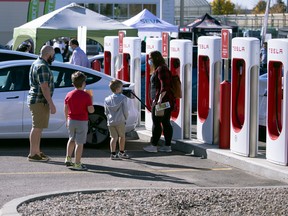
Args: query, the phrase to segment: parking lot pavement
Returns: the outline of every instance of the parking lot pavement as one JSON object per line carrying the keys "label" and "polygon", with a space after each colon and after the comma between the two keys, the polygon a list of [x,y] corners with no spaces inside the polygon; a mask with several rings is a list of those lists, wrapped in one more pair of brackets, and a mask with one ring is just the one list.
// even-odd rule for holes
{"label": "parking lot pavement", "polygon": [[92,189],[131,188],[180,188],[203,187],[250,187],[283,186],[285,183],[249,174],[242,170],[207,159],[203,159],[175,150],[171,153],[147,153],[142,150],[144,146],[148,144],[146,140],[139,139],[127,141],[126,148],[128,153],[132,158],[128,160],[114,161],[111,160],[108,146],[97,148],[85,147],[82,162],[87,165],[89,171],[85,172],[72,171],[63,165],[66,149],[66,140],[45,140],[41,143],[43,152],[52,158],[48,163],[30,162],[27,161],[27,154],[30,143],[26,140],[16,141],[12,142],[8,140],[1,141],[0,152],[0,180],[1,184],[0,193],[0,206],[15,198],[36,194],[67,190]]}

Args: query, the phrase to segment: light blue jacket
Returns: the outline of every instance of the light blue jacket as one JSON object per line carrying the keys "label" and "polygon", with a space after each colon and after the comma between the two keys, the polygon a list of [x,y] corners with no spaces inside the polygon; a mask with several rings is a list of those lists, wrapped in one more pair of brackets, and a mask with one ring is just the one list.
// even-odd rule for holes
{"label": "light blue jacket", "polygon": [[107,118],[107,125],[110,126],[115,126],[125,122],[126,121],[128,117],[128,113],[127,98],[122,94],[117,94],[113,93],[113,94],[105,98],[104,105],[105,110],[105,114]]}

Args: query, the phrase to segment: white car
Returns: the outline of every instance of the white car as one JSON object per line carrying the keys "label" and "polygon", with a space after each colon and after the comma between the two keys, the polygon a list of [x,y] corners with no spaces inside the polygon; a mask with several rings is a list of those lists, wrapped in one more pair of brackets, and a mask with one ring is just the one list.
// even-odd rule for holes
{"label": "white car", "polygon": [[[268,80],[268,73],[262,74],[264,75],[259,76],[259,125],[261,126],[265,126],[266,128],[267,116],[267,98]],[[282,92],[283,90],[283,76],[282,78]],[[282,106],[282,110],[283,112],[283,108]],[[283,102],[282,105],[283,107]],[[283,119],[283,116],[282,117]]]}
{"label": "white car", "polygon": [[[53,62],[51,69],[54,75],[55,88],[53,98],[57,110],[56,114],[50,116],[49,127],[43,131],[43,138],[68,138],[68,133],[65,124],[65,119],[63,110],[64,106],[64,99],[67,93],[74,89],[71,82],[71,74],[76,71],[81,71],[87,76],[86,85],[86,89],[92,89],[94,94],[93,101],[95,112],[89,115],[89,130],[87,138],[87,143],[92,144],[101,144],[107,142],[109,138],[109,133],[103,107],[105,97],[111,94],[109,83],[113,78],[97,71],[79,66],[57,62]],[[0,138],[28,138],[31,127],[31,115],[26,102],[29,89],[29,69],[34,60],[17,60],[15,61],[8,61],[0,62]],[[134,84],[123,81],[125,90],[122,92],[128,97],[129,117],[126,123],[126,132],[130,132],[134,130],[138,122],[139,114],[137,107],[138,101],[129,94],[134,88]]]}
{"label": "white car", "polygon": [[259,125],[261,126],[265,126],[266,128],[266,123],[267,105],[267,85],[268,81],[267,77],[267,73],[263,74],[264,75],[259,76]]}

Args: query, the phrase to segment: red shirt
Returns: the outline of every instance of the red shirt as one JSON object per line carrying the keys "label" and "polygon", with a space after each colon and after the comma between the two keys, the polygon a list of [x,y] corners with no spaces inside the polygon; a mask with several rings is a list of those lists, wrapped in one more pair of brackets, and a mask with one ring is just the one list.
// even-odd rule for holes
{"label": "red shirt", "polygon": [[89,94],[82,90],[79,90],[75,89],[67,94],[65,98],[65,105],[67,105],[68,109],[68,119],[73,120],[88,121],[88,106],[91,106],[92,104],[91,96]]}

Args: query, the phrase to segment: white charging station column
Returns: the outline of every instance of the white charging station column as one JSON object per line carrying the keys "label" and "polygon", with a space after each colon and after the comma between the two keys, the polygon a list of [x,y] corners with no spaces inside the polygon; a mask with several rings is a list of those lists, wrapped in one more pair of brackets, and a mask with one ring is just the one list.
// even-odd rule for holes
{"label": "white charging station column", "polygon": [[[135,83],[135,93],[137,97],[141,97],[141,39],[138,37],[124,37],[123,40],[123,65],[124,79],[125,81],[129,81],[133,83]],[[141,111],[141,104],[138,100],[138,105],[139,115]]]}
{"label": "white charging station column", "polygon": [[191,123],[192,101],[192,66],[193,50],[193,46],[192,41],[183,39],[179,40],[180,39],[175,39],[170,41],[170,65],[173,65],[174,61],[179,61],[180,65],[179,69],[174,68],[170,67],[172,74],[176,73],[179,75],[182,85],[182,99],[176,99],[176,110],[173,111],[171,115],[172,119],[173,133],[173,139],[190,139],[191,135]]}
{"label": "white charging station column", "polygon": [[258,149],[258,102],[259,98],[258,91],[260,46],[260,41],[256,38],[232,38],[232,73],[231,96],[231,134],[230,138],[231,150],[234,153],[245,156],[256,157]]}
{"label": "white charging station column", "polygon": [[202,36],[198,38],[198,85],[197,108],[197,139],[209,144],[219,144],[219,92],[221,72],[221,37],[206,36]]}
{"label": "white charging station column", "polygon": [[288,110],[287,97],[287,89],[288,79],[287,75],[288,65],[288,39],[272,39],[268,41],[268,63],[268,74],[267,109],[266,132],[266,157],[268,161],[282,165],[288,165],[288,143],[287,128],[288,124],[287,119]]}
{"label": "white charging station column", "polygon": [[119,40],[118,36],[105,36],[104,39],[104,73],[113,77],[116,78],[116,61],[119,55]]}
{"label": "white charging station column", "polygon": [[[149,56],[149,54],[153,51],[160,51],[161,53],[162,47],[162,39],[160,38],[147,38],[146,41],[146,57],[145,61],[146,65],[145,72],[145,103],[147,107],[151,110],[152,110],[152,101],[150,97],[150,76],[151,78],[150,71],[150,66],[148,62]],[[151,113],[146,107],[145,110],[145,126],[146,130],[152,130],[152,120]]]}

